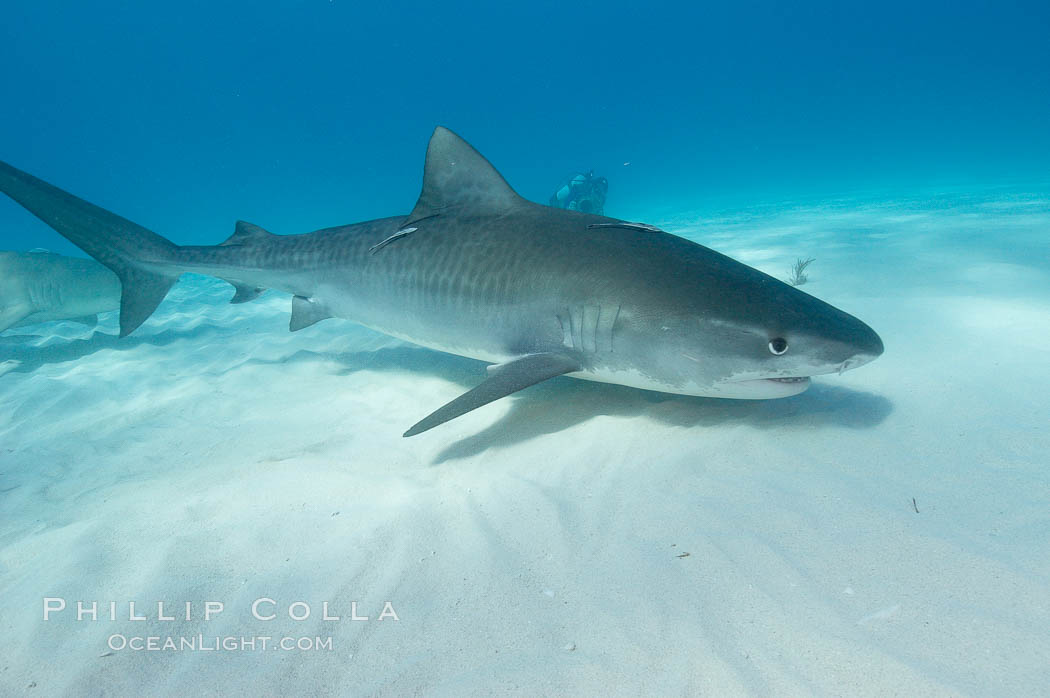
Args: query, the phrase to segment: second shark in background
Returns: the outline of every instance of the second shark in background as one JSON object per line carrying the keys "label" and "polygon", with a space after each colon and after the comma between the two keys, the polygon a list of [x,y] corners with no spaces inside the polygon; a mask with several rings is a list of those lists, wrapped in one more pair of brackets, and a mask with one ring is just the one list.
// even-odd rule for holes
{"label": "second shark in background", "polygon": [[55,320],[72,320],[94,327],[98,313],[117,310],[120,306],[121,286],[118,277],[106,267],[93,260],[69,257],[41,250],[27,252],[0,251],[0,331]]}

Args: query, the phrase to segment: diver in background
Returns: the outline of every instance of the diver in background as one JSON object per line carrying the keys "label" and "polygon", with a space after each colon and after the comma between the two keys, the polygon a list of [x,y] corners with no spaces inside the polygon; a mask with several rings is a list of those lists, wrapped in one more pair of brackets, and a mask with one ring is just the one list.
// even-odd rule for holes
{"label": "diver in background", "polygon": [[553,207],[602,215],[609,185],[605,177],[597,177],[591,171],[585,174],[580,173],[573,176],[550,197],[549,205]]}

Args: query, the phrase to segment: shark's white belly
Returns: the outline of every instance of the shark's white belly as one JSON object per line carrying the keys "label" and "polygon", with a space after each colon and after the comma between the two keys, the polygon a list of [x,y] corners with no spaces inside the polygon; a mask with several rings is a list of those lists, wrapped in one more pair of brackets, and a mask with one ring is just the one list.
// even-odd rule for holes
{"label": "shark's white belly", "polygon": [[[660,392],[695,396],[716,395],[710,388],[691,383],[684,386],[678,386],[658,381],[635,368],[614,369],[602,367],[566,374],[572,378],[618,385]],[[379,323],[359,323],[373,330],[407,342],[438,351],[474,359],[492,364],[506,363],[521,356],[489,350],[483,348],[446,344],[432,339],[408,334]]]}

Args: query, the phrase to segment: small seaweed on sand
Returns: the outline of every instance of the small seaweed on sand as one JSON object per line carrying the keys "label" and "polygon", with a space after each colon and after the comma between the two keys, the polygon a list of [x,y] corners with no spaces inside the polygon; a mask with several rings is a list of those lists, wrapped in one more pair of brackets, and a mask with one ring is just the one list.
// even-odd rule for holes
{"label": "small seaweed on sand", "polygon": [[812,258],[803,259],[799,258],[792,267],[790,276],[786,282],[793,286],[800,286],[804,284],[808,281],[808,277],[805,272],[807,268],[816,259]]}

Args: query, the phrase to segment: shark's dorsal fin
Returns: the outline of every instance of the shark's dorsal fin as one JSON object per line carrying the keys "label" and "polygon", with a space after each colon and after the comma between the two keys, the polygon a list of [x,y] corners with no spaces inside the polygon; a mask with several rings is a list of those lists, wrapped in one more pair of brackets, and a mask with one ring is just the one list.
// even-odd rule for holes
{"label": "shark's dorsal fin", "polygon": [[235,225],[235,231],[230,237],[220,245],[225,246],[242,245],[255,240],[270,238],[273,234],[261,227],[245,221],[238,220]]}
{"label": "shark's dorsal fin", "polygon": [[400,227],[404,228],[420,220],[453,211],[480,215],[505,213],[523,201],[491,164],[469,144],[450,130],[438,126],[430,139],[425,162],[422,192],[413,210]]}

